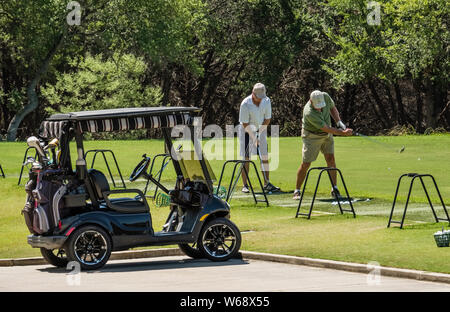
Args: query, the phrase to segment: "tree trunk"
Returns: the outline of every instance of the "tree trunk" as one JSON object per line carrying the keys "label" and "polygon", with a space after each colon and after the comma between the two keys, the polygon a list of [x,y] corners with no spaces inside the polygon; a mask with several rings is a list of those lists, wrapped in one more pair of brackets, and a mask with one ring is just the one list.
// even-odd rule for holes
{"label": "tree trunk", "polygon": [[162,71],[162,86],[161,90],[163,95],[162,98],[161,102],[162,106],[167,106],[169,102],[170,96],[170,91],[172,83],[171,75],[172,71],[171,67],[169,65],[167,68]]}
{"label": "tree trunk", "polygon": [[398,116],[398,111],[397,106],[396,106],[392,96],[391,91],[390,85],[383,83],[384,86],[386,91],[391,109],[392,113],[392,119],[395,124],[397,124],[399,123]]}
{"label": "tree trunk", "polygon": [[384,128],[391,128],[391,124],[390,117],[387,113],[379,96],[373,83],[369,81],[368,85],[374,99],[374,109],[378,117],[383,124]]}
{"label": "tree trunk", "polygon": [[402,125],[407,123],[410,122],[410,121],[408,117],[405,112],[402,96],[400,88],[397,82],[394,85],[395,94],[397,103],[399,120]]}
{"label": "tree trunk", "polygon": [[437,92],[434,87],[432,82],[428,80],[425,83],[425,88],[424,92],[425,94],[424,99],[425,117],[426,127],[429,128],[435,128],[437,123],[435,104],[434,97],[434,93]]}
{"label": "tree trunk", "polygon": [[30,82],[27,87],[27,92],[28,102],[13,118],[9,124],[7,135],[7,141],[15,141],[17,136],[17,131],[21,123],[26,116],[37,108],[39,103],[37,94],[36,89],[42,77],[47,71],[50,63],[59,48],[62,44],[64,37],[64,33],[57,38],[55,43],[46,56],[42,63],[40,67],[37,71],[34,77]]}
{"label": "tree trunk", "polygon": [[420,133],[424,132],[423,131],[422,120],[423,122],[423,102],[421,94],[421,90],[420,83],[418,82],[414,82],[416,83],[413,83],[415,91],[416,91],[416,131]]}

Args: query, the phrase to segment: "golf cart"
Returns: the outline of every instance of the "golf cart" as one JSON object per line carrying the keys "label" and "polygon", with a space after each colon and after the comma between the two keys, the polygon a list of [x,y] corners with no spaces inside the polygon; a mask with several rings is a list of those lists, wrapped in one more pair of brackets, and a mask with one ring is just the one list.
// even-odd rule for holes
{"label": "golf cart", "polygon": [[[238,253],[241,243],[240,230],[231,222],[229,205],[213,193],[214,174],[197,144],[191,144],[187,149],[180,145],[175,149],[172,141],[171,128],[184,125],[190,134],[194,133],[193,121],[200,109],[192,107],[148,107],[77,112],[53,115],[41,123],[39,138],[33,137],[28,138],[28,145],[36,149],[38,158],[26,160],[30,167],[29,180],[26,185],[27,199],[23,212],[27,226],[32,234],[28,236],[28,243],[35,248],[40,248],[43,256],[52,265],[63,267],[70,261],[77,261],[83,269],[97,269],[106,264],[112,252],[142,246],[178,244],[183,252],[192,258],[206,258],[213,261],[226,261]],[[177,179],[174,189],[169,190],[146,172],[151,159],[145,155],[130,175],[130,181],[134,181],[143,175],[170,196],[170,213],[162,230],[156,233],[153,229],[149,205],[142,191],[135,189],[111,190],[105,175],[99,170],[87,169],[83,144],[83,134],[87,133],[161,128],[167,151],[170,151]],[[77,157],[73,171],[69,144],[72,139],[76,140]],[[135,197],[121,197],[127,193]]]}

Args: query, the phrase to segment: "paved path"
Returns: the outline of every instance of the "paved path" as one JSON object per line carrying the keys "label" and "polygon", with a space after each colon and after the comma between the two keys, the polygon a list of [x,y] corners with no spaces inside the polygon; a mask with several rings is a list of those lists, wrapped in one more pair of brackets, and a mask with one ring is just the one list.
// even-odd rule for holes
{"label": "paved path", "polygon": [[90,272],[83,272],[78,275],[69,275],[67,270],[55,268],[49,265],[31,266],[0,267],[0,292],[9,291],[152,291],[174,292],[185,291],[191,292],[208,291],[216,292],[221,291],[227,292],[232,291],[243,292],[254,291],[405,291],[450,291],[450,285],[380,276],[379,284],[369,285],[367,275],[358,273],[255,260],[241,260],[235,259],[222,263],[214,263],[207,260],[193,260],[189,258],[180,256],[143,259],[110,261],[105,267],[98,271]]}

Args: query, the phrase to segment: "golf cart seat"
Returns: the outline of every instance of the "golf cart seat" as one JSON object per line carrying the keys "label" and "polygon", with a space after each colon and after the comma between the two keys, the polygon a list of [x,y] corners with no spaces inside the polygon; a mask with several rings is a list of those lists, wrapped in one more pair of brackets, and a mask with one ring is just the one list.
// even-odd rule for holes
{"label": "golf cart seat", "polygon": [[[96,169],[90,169],[88,173],[94,189],[95,194],[98,198],[101,209],[106,209],[108,208],[115,211],[123,213],[144,213],[149,212],[149,207],[144,195],[141,191],[136,189],[114,190],[110,190],[109,184],[104,174]],[[114,194],[120,194],[123,193],[137,193],[141,199],[133,198],[109,198],[109,195]]]}

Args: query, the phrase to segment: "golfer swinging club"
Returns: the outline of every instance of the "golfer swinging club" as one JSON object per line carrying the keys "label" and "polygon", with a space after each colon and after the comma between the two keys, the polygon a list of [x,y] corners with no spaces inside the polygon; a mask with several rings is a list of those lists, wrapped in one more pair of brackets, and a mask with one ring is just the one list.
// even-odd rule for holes
{"label": "golfer swinging club", "polygon": [[[264,188],[266,192],[272,192],[279,191],[279,188],[271,184],[269,178],[268,148],[267,141],[267,127],[270,123],[271,119],[271,101],[266,95],[266,89],[263,83],[256,83],[253,88],[252,94],[245,98],[242,102],[240,108],[239,121],[241,125],[240,136],[240,155],[247,160],[253,155],[259,154],[262,163],[261,168],[265,182]],[[241,192],[249,193],[248,184],[248,179],[244,171],[242,171],[243,187]],[[245,166],[247,173],[250,165],[246,163]]]}
{"label": "golfer swinging club", "polygon": [[[297,172],[296,188],[294,192],[293,199],[300,200],[300,189],[305,179],[308,170],[312,162],[316,160],[320,151],[323,153],[328,167],[336,168],[334,153],[334,144],[333,135],[350,136],[353,134],[353,129],[346,128],[345,124],[341,121],[339,113],[334,102],[327,93],[316,90],[311,93],[310,99],[305,106],[303,111],[302,126],[302,139],[303,143],[302,156],[302,163]],[[330,173],[333,184],[331,195],[341,197],[336,182],[336,171],[331,171]],[[331,127],[331,118],[332,116],[338,128]]]}

